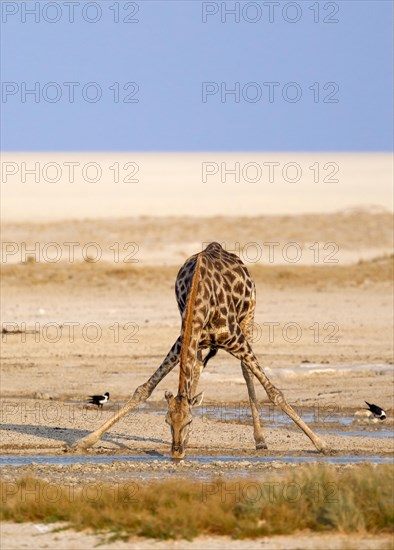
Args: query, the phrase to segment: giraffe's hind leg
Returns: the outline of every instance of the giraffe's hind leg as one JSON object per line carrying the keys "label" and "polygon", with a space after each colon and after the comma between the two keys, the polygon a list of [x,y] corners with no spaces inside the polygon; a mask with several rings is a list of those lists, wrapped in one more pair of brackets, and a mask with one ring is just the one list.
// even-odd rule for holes
{"label": "giraffe's hind leg", "polygon": [[248,392],[250,405],[253,420],[254,434],[255,444],[257,450],[264,449],[268,448],[266,444],[262,430],[258,409],[258,404],[254,387],[253,378],[245,364],[241,361],[242,372],[247,385]]}
{"label": "giraffe's hind leg", "polygon": [[[254,436],[256,448],[258,450],[268,448],[266,444],[262,430],[258,408],[258,403],[255,390],[252,373],[248,369],[244,362],[241,361],[242,372],[247,386],[251,411],[253,420]],[[251,342],[253,334],[253,326],[255,306],[255,300],[251,299],[247,314],[240,324],[240,329],[248,342]]]}
{"label": "giraffe's hind leg", "polygon": [[[241,363],[243,375],[247,386],[249,397],[251,411],[253,420],[255,445],[256,443],[256,449],[267,449],[267,447],[263,434],[260,421],[258,409],[258,404],[256,396],[253,378],[245,365]],[[196,395],[199,379],[202,371],[210,359],[216,355],[219,349],[215,347],[211,347],[203,361],[201,351],[198,351],[197,356],[197,360],[194,367],[192,391],[192,396]]]}

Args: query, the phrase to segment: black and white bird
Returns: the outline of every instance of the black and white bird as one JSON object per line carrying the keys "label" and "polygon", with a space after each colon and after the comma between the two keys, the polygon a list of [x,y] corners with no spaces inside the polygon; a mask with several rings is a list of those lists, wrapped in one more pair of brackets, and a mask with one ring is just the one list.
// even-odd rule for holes
{"label": "black and white bird", "polygon": [[110,394],[107,392],[102,395],[94,395],[90,396],[89,395],[90,399],[89,403],[95,405],[102,408],[104,403],[106,403],[109,399]]}
{"label": "black and white bird", "polygon": [[375,417],[380,419],[383,420],[386,418],[386,414],[384,410],[378,406],[374,404],[371,404],[365,401],[366,404],[368,405],[369,409],[371,412]]}

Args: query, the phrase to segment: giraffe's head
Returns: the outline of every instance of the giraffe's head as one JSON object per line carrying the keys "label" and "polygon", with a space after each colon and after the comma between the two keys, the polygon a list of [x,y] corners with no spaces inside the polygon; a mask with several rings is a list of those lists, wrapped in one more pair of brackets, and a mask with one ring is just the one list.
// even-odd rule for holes
{"label": "giraffe's head", "polygon": [[190,430],[192,419],[191,411],[193,406],[200,405],[203,398],[203,392],[189,399],[186,393],[179,394],[175,398],[171,392],[165,392],[165,397],[168,404],[168,411],[166,417],[166,422],[171,426],[172,442],[171,455],[172,459],[182,459],[184,458]]}

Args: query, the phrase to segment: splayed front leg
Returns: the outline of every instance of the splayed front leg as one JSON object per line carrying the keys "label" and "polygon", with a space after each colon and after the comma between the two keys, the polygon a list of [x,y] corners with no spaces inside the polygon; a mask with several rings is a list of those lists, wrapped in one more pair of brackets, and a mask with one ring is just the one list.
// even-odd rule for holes
{"label": "splayed front leg", "polygon": [[319,452],[326,453],[329,451],[329,448],[325,442],[310,429],[308,425],[304,422],[289,404],[286,400],[282,392],[275,387],[271,384],[270,388],[266,390],[269,397],[272,402],[283,410],[304,432],[311,440]]}
{"label": "splayed front leg", "polygon": [[108,429],[122,418],[126,414],[140,404],[146,401],[156,387],[160,382],[179,362],[181,346],[180,336],[174,344],[161,365],[149,379],[149,380],[136,389],[131,399],[126,403],[122,409],[95,431],[74,443],[68,450],[77,451],[83,451],[97,443],[102,436]]}
{"label": "splayed front leg", "polygon": [[272,384],[261,368],[248,342],[240,336],[237,348],[229,350],[233,355],[241,360],[249,370],[260,382],[266,391],[268,396],[273,403],[281,408],[304,432],[308,436],[319,452],[326,453],[329,451],[327,444],[318,436],[314,433],[287,402],[282,392]]}
{"label": "splayed front leg", "polygon": [[126,414],[140,404],[146,401],[150,394],[148,384],[147,382],[137,388],[132,397],[120,411],[107,421],[95,431],[81,439],[76,441],[71,447],[71,450],[76,451],[83,451],[97,443],[108,429],[122,418]]}

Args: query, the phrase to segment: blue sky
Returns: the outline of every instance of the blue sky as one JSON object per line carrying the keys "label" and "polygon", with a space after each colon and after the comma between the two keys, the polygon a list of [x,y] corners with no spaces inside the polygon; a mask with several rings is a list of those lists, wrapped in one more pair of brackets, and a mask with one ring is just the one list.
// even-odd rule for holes
{"label": "blue sky", "polygon": [[[392,149],[392,6],[389,0],[320,2],[308,1],[269,3],[261,1],[202,2],[195,0],[125,2],[121,1],[74,2],[74,22],[70,21],[70,6],[65,2],[48,2],[42,0],[36,14],[25,14],[36,2],[2,2],[2,149],[12,151],[366,151],[386,151]],[[38,90],[36,97],[23,91],[33,88]],[[220,10],[237,10],[236,16]],[[74,101],[70,102],[70,91],[74,87]],[[99,100],[93,101],[95,94],[102,94]],[[224,94],[233,88],[236,94]],[[125,23],[124,18],[137,20]]]}

